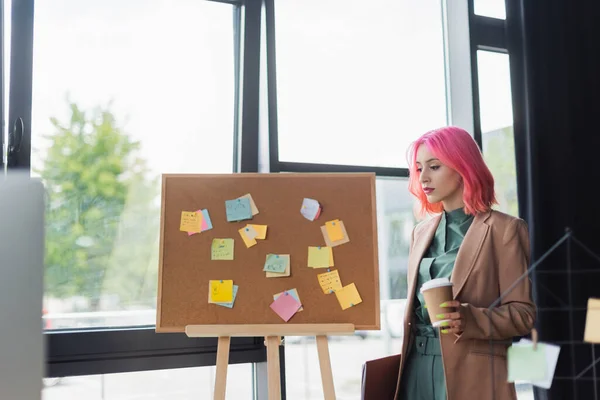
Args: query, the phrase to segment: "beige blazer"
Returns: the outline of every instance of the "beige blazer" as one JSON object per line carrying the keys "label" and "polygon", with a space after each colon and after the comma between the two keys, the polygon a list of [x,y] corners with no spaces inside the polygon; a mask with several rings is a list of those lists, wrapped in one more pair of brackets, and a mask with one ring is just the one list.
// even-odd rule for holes
{"label": "beige blazer", "polygon": [[[531,284],[528,278],[523,279],[513,290],[502,299],[501,304],[491,313],[486,309],[528,269],[530,258],[529,240],[526,223],[522,220],[497,211],[476,214],[459,250],[451,278],[454,298],[461,302],[464,315],[464,332],[459,336],[452,334],[440,334],[442,356],[446,380],[448,400],[461,400],[473,398],[480,400],[492,399],[492,390],[496,391],[494,400],[517,400],[514,385],[507,383],[506,351],[512,338],[528,334],[533,327],[536,313],[535,306],[531,298]],[[417,225],[413,231],[408,266],[408,295],[404,323],[404,336],[402,346],[402,357],[396,392],[397,398],[403,371],[412,340],[411,324],[414,313],[414,299],[420,261],[431,242],[442,216],[438,215]],[[495,343],[491,352],[489,338],[506,342]]]}

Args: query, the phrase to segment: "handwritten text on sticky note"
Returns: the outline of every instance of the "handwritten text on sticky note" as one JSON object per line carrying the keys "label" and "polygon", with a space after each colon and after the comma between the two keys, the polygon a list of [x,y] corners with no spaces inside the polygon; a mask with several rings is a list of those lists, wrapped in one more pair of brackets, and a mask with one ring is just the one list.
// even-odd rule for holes
{"label": "handwritten text on sticky note", "polygon": [[277,254],[267,254],[266,259],[264,266],[263,271],[281,273],[285,272],[289,259],[288,257],[284,257]]}
{"label": "handwritten text on sticky note", "polygon": [[228,238],[216,238],[212,240],[211,255],[211,260],[234,260],[234,239]]}
{"label": "handwritten text on sticky note", "polygon": [[187,211],[182,211],[181,215],[180,226],[180,231],[189,232],[201,232],[201,215],[194,211],[191,212]]}
{"label": "handwritten text on sticky note", "polygon": [[334,271],[318,274],[317,277],[320,285],[324,293],[332,293],[342,288],[341,280],[340,279],[338,270],[334,270]]}
{"label": "handwritten text on sticky note", "polygon": [[248,198],[240,198],[238,199],[230,200],[226,200],[225,204],[226,208],[226,213],[227,221],[230,222],[245,220],[252,218],[252,212],[250,202]]}

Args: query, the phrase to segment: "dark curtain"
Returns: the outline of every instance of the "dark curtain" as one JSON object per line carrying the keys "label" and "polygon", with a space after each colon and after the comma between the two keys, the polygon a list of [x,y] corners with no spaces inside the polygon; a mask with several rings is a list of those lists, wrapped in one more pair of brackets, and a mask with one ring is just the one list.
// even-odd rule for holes
{"label": "dark curtain", "polygon": [[[600,97],[600,0],[507,0],[507,37],[511,66],[519,190],[519,205],[522,216],[529,224],[532,247],[532,262],[538,260],[571,228],[574,237],[593,252],[600,254]],[[600,348],[583,342],[587,301],[589,297],[600,297],[600,261],[572,239],[565,242],[541,263],[533,276],[535,300],[539,308],[537,324],[540,340],[561,343],[561,352],[552,389],[535,391],[537,399],[577,399],[588,400],[599,399],[597,379],[600,363],[578,378],[574,379],[600,356]]]}

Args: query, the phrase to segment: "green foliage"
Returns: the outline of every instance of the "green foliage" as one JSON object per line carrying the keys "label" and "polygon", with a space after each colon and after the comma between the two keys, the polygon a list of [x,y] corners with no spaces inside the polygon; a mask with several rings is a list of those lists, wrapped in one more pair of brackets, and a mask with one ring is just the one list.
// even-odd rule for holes
{"label": "green foliage", "polygon": [[158,227],[158,182],[150,176],[144,160],[138,156],[140,145],[121,130],[109,108],[99,108],[87,113],[71,102],[69,120],[64,123],[51,119],[55,132],[45,138],[51,142],[42,167],[38,172],[44,182],[47,191],[46,228],[46,295],[61,298],[80,296],[89,298],[92,309],[97,309],[102,295],[113,295],[121,305],[136,303],[153,304],[155,295]]}

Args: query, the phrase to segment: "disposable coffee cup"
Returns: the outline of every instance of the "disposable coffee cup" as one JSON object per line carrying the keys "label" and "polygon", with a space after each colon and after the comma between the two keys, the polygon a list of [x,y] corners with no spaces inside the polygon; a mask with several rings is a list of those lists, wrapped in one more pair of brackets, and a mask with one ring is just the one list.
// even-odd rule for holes
{"label": "disposable coffee cup", "polygon": [[447,319],[441,319],[437,318],[437,314],[445,314],[456,311],[453,307],[439,307],[442,303],[453,300],[453,283],[447,278],[435,278],[423,284],[420,290],[424,297],[430,319],[433,327],[439,327],[443,322],[450,321]]}

